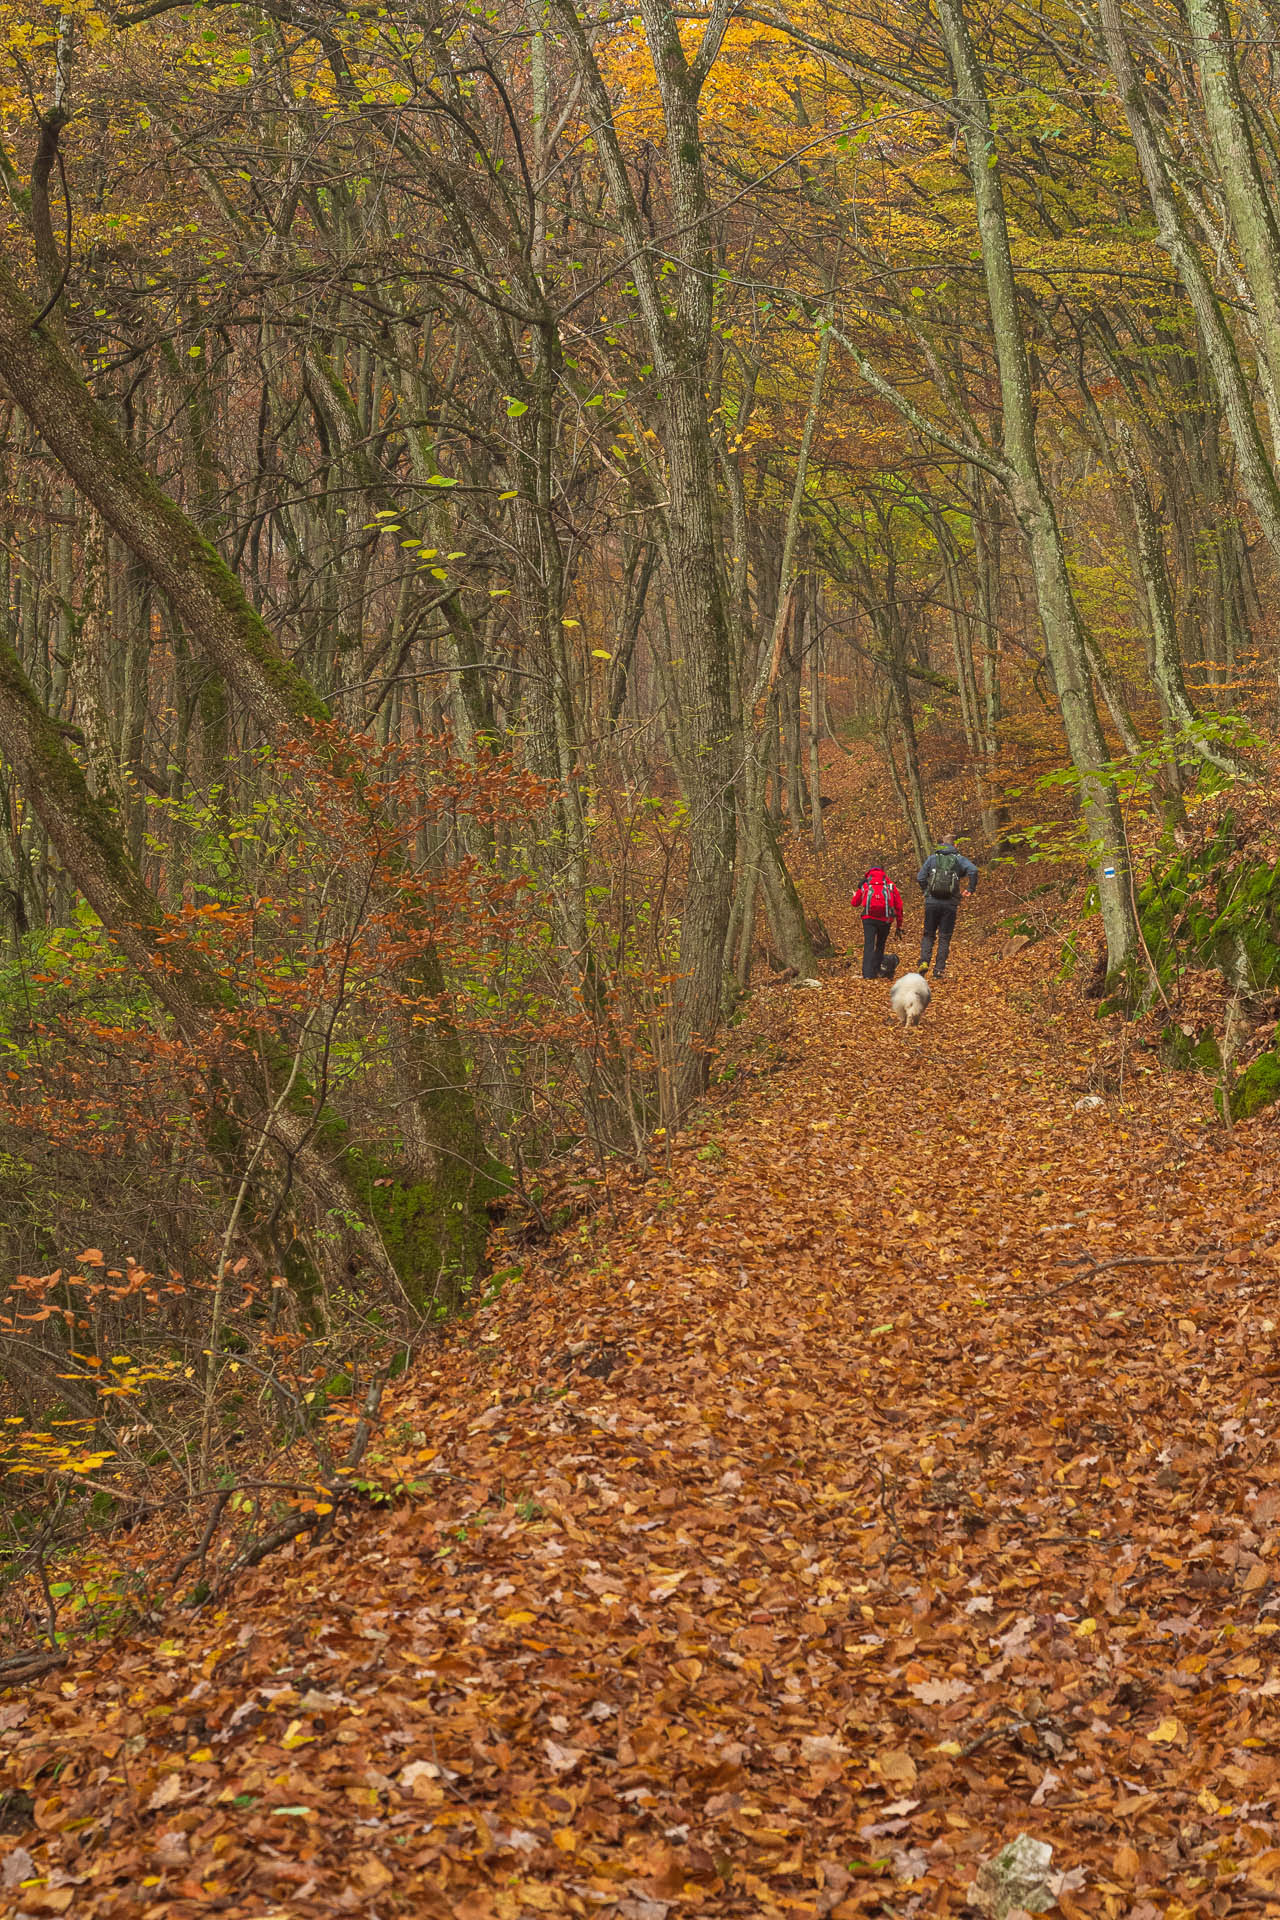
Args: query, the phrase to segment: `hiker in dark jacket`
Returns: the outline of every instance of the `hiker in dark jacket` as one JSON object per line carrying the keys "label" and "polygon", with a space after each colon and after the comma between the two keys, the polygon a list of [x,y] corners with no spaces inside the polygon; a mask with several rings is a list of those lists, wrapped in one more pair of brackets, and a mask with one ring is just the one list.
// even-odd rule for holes
{"label": "hiker in dark jacket", "polygon": [[936,937],[937,945],[937,960],[934,979],[943,979],[956,921],[962,881],[967,881],[970,896],[976,891],[978,872],[976,864],[958,851],[953,841],[948,838],[929,855],[919,870],[917,881],[924,895],[924,922],[919,971],[928,971]]}
{"label": "hiker in dark jacket", "polygon": [[866,874],[852,898],[852,904],[861,917],[864,931],[863,979],[880,978],[890,925],[895,921],[899,935],[902,927],[903,905],[899,890],[881,866],[873,866]]}

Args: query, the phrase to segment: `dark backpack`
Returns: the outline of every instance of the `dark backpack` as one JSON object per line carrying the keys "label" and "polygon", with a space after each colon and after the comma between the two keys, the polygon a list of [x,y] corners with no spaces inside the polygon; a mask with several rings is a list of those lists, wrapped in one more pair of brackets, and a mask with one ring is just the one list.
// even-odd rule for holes
{"label": "dark backpack", "polygon": [[938,850],[933,857],[933,865],[927,882],[927,893],[930,898],[943,901],[957,899],[960,891],[960,872],[957,854]]}

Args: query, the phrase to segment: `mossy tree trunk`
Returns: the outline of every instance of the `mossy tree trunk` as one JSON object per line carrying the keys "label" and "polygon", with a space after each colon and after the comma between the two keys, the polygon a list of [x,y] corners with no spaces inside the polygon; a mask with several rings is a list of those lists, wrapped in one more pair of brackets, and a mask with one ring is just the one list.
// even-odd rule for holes
{"label": "mossy tree trunk", "polygon": [[[1119,91],[1143,179],[1156,221],[1157,239],[1174,266],[1196,318],[1198,332],[1236,448],[1240,481],[1273,555],[1280,557],[1280,489],[1264,442],[1252,396],[1235,341],[1208,270],[1187,228],[1167,160],[1130,45],[1119,0],[1099,0],[1099,15],[1107,57]],[[1248,223],[1249,233],[1259,241],[1261,258],[1268,246],[1260,228]],[[1235,170],[1236,185],[1244,192],[1249,187],[1244,170]]]}

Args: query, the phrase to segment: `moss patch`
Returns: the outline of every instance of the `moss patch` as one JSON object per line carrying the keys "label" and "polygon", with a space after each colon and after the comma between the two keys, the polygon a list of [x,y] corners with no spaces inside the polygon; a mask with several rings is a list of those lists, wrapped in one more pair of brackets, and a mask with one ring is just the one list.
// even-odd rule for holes
{"label": "moss patch", "polygon": [[1231,1094],[1232,1118],[1238,1120],[1246,1119],[1280,1099],[1280,1054],[1273,1051],[1261,1055],[1252,1062],[1241,1076]]}
{"label": "moss patch", "polygon": [[1236,834],[1229,815],[1204,847],[1186,852],[1153,873],[1137,899],[1144,938],[1163,983],[1167,986],[1182,964],[1218,968],[1235,983],[1243,955],[1249,988],[1262,992],[1280,983],[1280,866],[1261,858],[1240,858]]}
{"label": "moss patch", "polygon": [[[1139,896],[1139,916],[1149,951],[1166,988],[1176,987],[1177,974],[1186,967],[1218,970],[1231,986],[1259,996],[1280,987],[1280,864],[1242,848],[1232,817],[1227,813],[1204,845],[1181,853],[1154,872]],[[1280,1100],[1280,1053],[1271,1051],[1258,1057],[1242,1072],[1231,1095],[1232,1118],[1243,1119]],[[1160,1035],[1169,1062],[1219,1079],[1223,1068],[1218,1037],[1209,1029],[1191,1037],[1172,1025]],[[1218,1088],[1214,1103],[1221,1114],[1222,1096]]]}
{"label": "moss patch", "polygon": [[1221,1055],[1217,1039],[1210,1029],[1197,1036],[1189,1036],[1179,1027],[1173,1026],[1164,1028],[1160,1036],[1164,1056],[1169,1064],[1184,1070],[1196,1070],[1215,1077],[1221,1073]]}
{"label": "moss patch", "polygon": [[[423,1312],[451,1313],[463,1302],[469,1286],[484,1270],[489,1221],[485,1206],[511,1188],[508,1171],[481,1151],[475,1164],[463,1154],[441,1156],[439,1167],[430,1178],[413,1178],[393,1159],[351,1142],[348,1136],[337,1157],[338,1168],[353,1200],[376,1226],[410,1301]],[[344,1124],[332,1119],[326,1129],[331,1145]]]}

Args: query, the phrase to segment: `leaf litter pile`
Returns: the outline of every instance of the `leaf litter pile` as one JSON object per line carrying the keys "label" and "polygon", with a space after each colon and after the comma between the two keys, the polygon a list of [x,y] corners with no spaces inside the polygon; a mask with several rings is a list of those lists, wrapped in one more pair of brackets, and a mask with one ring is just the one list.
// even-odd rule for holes
{"label": "leaf litter pile", "polygon": [[[888,1025],[886,988],[836,968],[817,992],[785,987],[767,998],[773,1071],[745,1073],[676,1145],[669,1170],[574,1228],[400,1385],[384,1426],[396,1470],[428,1488],[382,1512],[340,1510],[327,1537],[255,1568],[217,1612],[175,1613],[152,1639],[81,1649],[64,1669],[0,1699],[0,1912],[105,1915],[625,1916],[902,1916],[1038,1910],[1122,1917],[1280,1913],[1280,1458],[1275,1445],[1277,1236],[1272,1122],[1207,1126],[1205,1084],[1131,1069],[1118,1098],[1112,1035],[1052,981],[1038,947],[1009,960],[963,916],[953,967],[918,1035]],[[1054,1865],[1021,1896],[994,1886],[992,1858],[1011,1842]]]}

